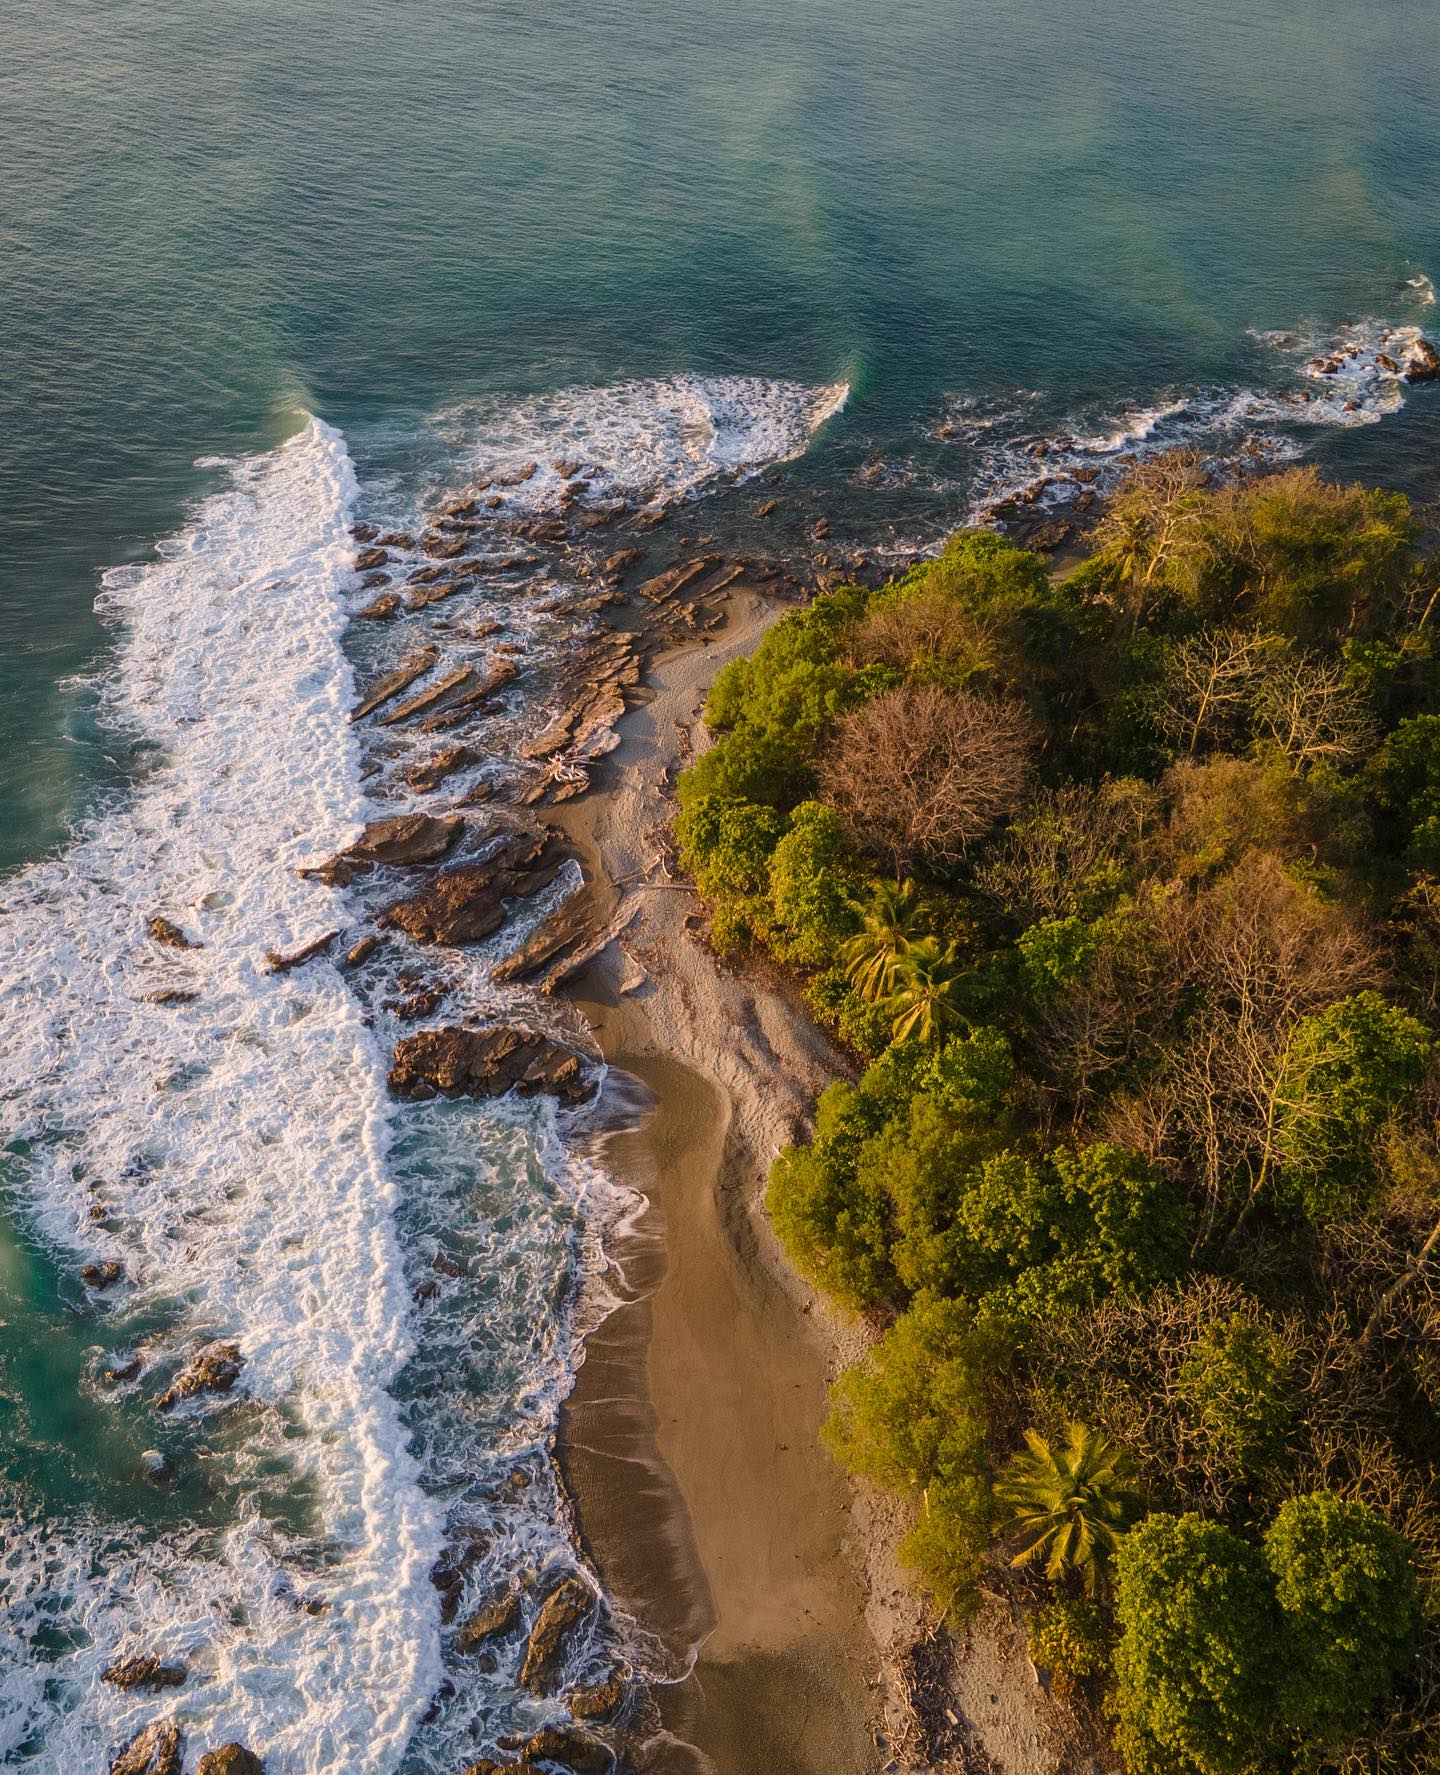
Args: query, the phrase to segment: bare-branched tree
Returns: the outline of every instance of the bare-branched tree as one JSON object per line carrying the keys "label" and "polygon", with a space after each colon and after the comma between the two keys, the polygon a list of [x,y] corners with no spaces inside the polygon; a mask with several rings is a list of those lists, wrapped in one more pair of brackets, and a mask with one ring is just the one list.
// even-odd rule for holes
{"label": "bare-branched tree", "polygon": [[954,865],[1018,800],[1026,784],[1034,738],[1032,721],[1021,703],[928,685],[906,686],[875,698],[840,719],[820,771],[825,797],[836,807],[855,841],[888,861],[900,877],[920,859],[933,866]]}

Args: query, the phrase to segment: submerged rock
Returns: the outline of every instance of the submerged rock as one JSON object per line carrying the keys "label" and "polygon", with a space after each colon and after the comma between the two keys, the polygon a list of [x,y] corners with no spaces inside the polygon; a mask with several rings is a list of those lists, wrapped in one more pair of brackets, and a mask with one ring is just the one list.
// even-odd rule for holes
{"label": "submerged rock", "polygon": [[264,1766],[260,1758],[248,1749],[236,1742],[205,1752],[196,1766],[195,1775],[264,1775]]}
{"label": "submerged rock", "polygon": [[588,1617],[594,1606],[594,1596],[588,1585],[575,1575],[561,1581],[543,1602],[529,1636],[520,1674],[521,1684],[536,1694],[550,1693],[555,1688],[568,1641],[578,1626]]}
{"label": "submerged rock", "polygon": [[520,1598],[517,1592],[508,1591],[493,1599],[469,1616],[457,1631],[456,1649],[463,1654],[478,1650],[488,1639],[506,1636],[518,1623],[521,1610]]}
{"label": "submerged rock", "polygon": [[514,1090],[522,1096],[545,1094],[573,1103],[587,1100],[597,1087],[584,1074],[581,1055],[543,1035],[505,1028],[475,1029],[445,1028],[423,1031],[398,1041],[388,1078],[389,1088],[397,1097],[417,1102],[440,1097],[495,1098]]}
{"label": "submerged rock", "polygon": [[119,1659],[111,1663],[102,1674],[102,1681],[124,1691],[140,1689],[153,1690],[182,1686],[186,1680],[187,1672],[184,1665],[167,1663],[157,1656],[145,1655]]}
{"label": "submerged rock", "polygon": [[110,1763],[110,1775],[181,1775],[182,1734],[174,1722],[155,1722],[143,1729]]}
{"label": "submerged rock", "polygon": [[161,945],[189,950],[203,947],[200,943],[187,937],[181,929],[166,917],[157,914],[150,917],[147,924],[147,934],[151,941]]}
{"label": "submerged rock", "polygon": [[552,1764],[580,1775],[606,1775],[616,1764],[615,1754],[600,1740],[575,1726],[546,1726],[526,1740],[520,1751],[522,1766],[532,1766],[538,1763]]}
{"label": "submerged rock", "polygon": [[181,1372],[157,1402],[157,1409],[167,1411],[177,1403],[203,1393],[226,1394],[233,1388],[245,1363],[237,1343],[215,1343],[202,1350]]}

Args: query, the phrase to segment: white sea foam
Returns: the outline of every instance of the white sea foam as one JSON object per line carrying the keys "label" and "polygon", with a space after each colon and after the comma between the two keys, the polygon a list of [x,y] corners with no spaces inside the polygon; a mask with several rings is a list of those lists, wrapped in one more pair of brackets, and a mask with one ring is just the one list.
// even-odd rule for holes
{"label": "white sea foam", "polygon": [[[296,865],[349,839],[365,812],[348,712],[354,685],[341,647],[354,479],[341,436],[315,421],[279,451],[240,465],[154,564],[109,575],[101,604],[126,626],[110,688],[111,714],[157,758],[125,805],[90,822],[69,851],[10,883],[0,936],[7,1014],[0,1022],[0,1075],[10,1131],[32,1143],[17,1190],[21,1213],[50,1243],[75,1257],[121,1260],[129,1281],[118,1311],[166,1315],[170,1360],[202,1336],[237,1340],[245,1357],[246,1433],[224,1457],[236,1469],[277,1454],[314,1490],[316,1518],[294,1541],[326,1552],[304,1587],[324,1612],[295,1608],[285,1536],[249,1509],[216,1545],[197,1533],[146,1545],[114,1525],[13,1533],[6,1550],[11,1639],[0,1683],[0,1755],[39,1734],[38,1769],[86,1775],[147,1718],[176,1710],[198,1742],[254,1742],[278,1775],[393,1769],[440,1674],[437,1598],[427,1578],[441,1535],[389,1387],[411,1349],[407,1295],[395,1233],[382,1060],[353,997],[328,961],[288,974],[267,974],[265,951],[294,949],[342,921],[333,891],[297,877]],[[161,1702],[124,1695],[98,1681],[108,1659],[128,1650],[183,1654],[192,1672],[182,1692]],[[146,918],[161,911],[204,946],[182,952],[147,941]],[[58,1617],[77,1648],[56,1660],[35,1635]],[[193,1003],[152,1004],[146,996],[170,988],[196,993]]]}
{"label": "white sea foam", "polygon": [[847,382],[818,386],[762,378],[683,375],[599,388],[573,388],[509,405],[487,403],[452,409],[439,420],[462,443],[475,470],[505,476],[535,461],[537,475],[513,491],[513,501],[542,503],[552,497],[559,481],[555,461],[576,462],[604,470],[601,487],[668,498],[688,498],[722,476],[743,478],[801,455],[818,429],[843,408],[850,392]]}

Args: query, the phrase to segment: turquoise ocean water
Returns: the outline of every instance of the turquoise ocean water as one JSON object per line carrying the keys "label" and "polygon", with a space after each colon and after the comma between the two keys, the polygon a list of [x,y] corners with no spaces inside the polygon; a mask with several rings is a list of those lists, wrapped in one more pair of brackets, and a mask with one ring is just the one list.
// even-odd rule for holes
{"label": "turquoise ocean water", "polygon": [[[1431,323],[1440,264],[1440,15],[1428,0],[1125,3],[741,0],[708,6],[348,0],[62,0],[0,17],[0,945],[6,1010],[0,1074],[11,1140],[0,1254],[0,1762],[89,1775],[139,1724],[179,1706],[195,1743],[253,1738],[278,1770],[456,1770],[499,1734],[548,1717],[518,1692],[512,1660],[487,1673],[456,1660],[427,1571],[460,1526],[486,1545],[465,1571],[470,1591],[564,1569],[569,1555],[543,1452],[570,1363],[566,1302],[599,1185],[544,1112],[389,1111],[380,1025],[336,974],[265,988],[249,958],[318,928],[293,866],[373,812],[345,715],[358,643],[346,634],[349,519],[404,520],[467,466],[582,446],[634,485],[708,496],[742,472],[781,462],[781,497],[866,548],[922,546],[1028,472],[1026,445],[1055,436],[1095,461],[1191,436],[1310,460],[1432,499],[1440,488],[1440,395],[1370,377],[1334,399],[1298,404],[1309,352]],[[240,1337],[248,1364],[239,1408],[159,1422],[145,1377],[217,1335]],[[142,999],[177,980],[144,958],[143,914],[164,905],[202,932],[202,1005],[188,1020]],[[181,1697],[125,1699],[98,1681],[116,1651],[152,1648],[191,1662]],[[506,607],[500,617],[542,664],[564,633]],[[86,1257],[120,1260],[128,1277],[107,1303],[77,1279]],[[480,1011],[493,1002],[483,967],[454,988]],[[105,1384],[104,1369],[141,1354],[138,1385]]]}

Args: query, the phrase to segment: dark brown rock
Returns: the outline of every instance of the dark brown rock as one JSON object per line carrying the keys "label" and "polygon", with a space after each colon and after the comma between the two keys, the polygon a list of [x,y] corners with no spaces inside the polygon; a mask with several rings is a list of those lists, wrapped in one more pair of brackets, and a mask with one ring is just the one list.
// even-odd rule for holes
{"label": "dark brown rock", "polygon": [[607,1721],[620,1711],[627,1695],[627,1673],[617,1670],[604,1682],[576,1686],[565,1698],[567,1706],[575,1719]]}
{"label": "dark brown rock", "polygon": [[362,543],[373,543],[378,535],[377,527],[368,523],[362,523],[353,525],[351,533],[355,541]]}
{"label": "dark brown rock", "polygon": [[398,1041],[388,1079],[390,1090],[398,1097],[414,1101],[443,1097],[497,1098],[515,1090],[520,1096],[552,1095],[571,1103],[588,1100],[596,1085],[585,1077],[581,1055],[545,1036],[507,1028],[479,1030],[455,1027],[423,1031]]}
{"label": "dark brown rock", "polygon": [[539,831],[509,833],[490,855],[481,861],[435,875],[422,893],[394,904],[381,916],[382,927],[399,929],[416,941],[459,944],[481,941],[504,922],[503,900],[512,897],[527,897],[552,882],[564,862],[563,846],[551,835]]}
{"label": "dark brown rock", "polygon": [[447,854],[465,830],[465,820],[459,815],[434,816],[419,812],[369,822],[357,843],[315,869],[301,871],[303,876],[321,879],[333,885],[345,885],[379,867],[413,867],[435,863]]}
{"label": "dark brown rock", "polygon": [[382,547],[369,547],[360,551],[355,558],[354,567],[357,572],[366,573],[388,566],[391,560],[389,553]]}
{"label": "dark brown rock", "polygon": [[110,1763],[110,1775],[181,1775],[183,1742],[180,1730],[173,1722],[155,1722],[142,1730]]}
{"label": "dark brown rock", "polygon": [[406,688],[430,669],[439,654],[434,645],[427,645],[377,680],[362,696],[351,715],[352,721],[361,719]]}
{"label": "dark brown rock", "polygon": [[615,551],[602,562],[601,571],[604,576],[615,579],[645,559],[646,550],[635,545]]}
{"label": "dark brown rock", "polygon": [[239,1743],[232,1743],[204,1753],[197,1764],[194,1775],[264,1775],[264,1766],[260,1758]]}
{"label": "dark brown rock", "polygon": [[177,1005],[195,1002],[200,996],[196,990],[178,988],[165,988],[143,995],[143,1003],[158,1005]]}
{"label": "dark brown rock", "polygon": [[408,533],[400,531],[393,531],[378,537],[379,546],[409,551],[415,548],[415,538]]}
{"label": "dark brown rock", "polygon": [[479,756],[471,747],[458,745],[439,751],[429,759],[411,766],[405,773],[405,780],[412,787],[424,793],[435,789],[454,772],[476,762]]}
{"label": "dark brown rock", "polygon": [[265,953],[266,972],[273,975],[288,972],[325,953],[332,947],[339,935],[338,929],[324,934],[296,951],[284,953],[271,950]]}
{"label": "dark brown rock", "polygon": [[345,954],[345,965],[349,968],[358,968],[374,954],[380,943],[380,938],[372,932],[363,937]]}
{"label": "dark brown rock", "polygon": [[108,1666],[102,1674],[102,1680],[122,1690],[157,1690],[181,1686],[185,1683],[187,1673],[184,1665],[165,1662],[157,1656],[134,1656],[117,1660]]}
{"label": "dark brown rock", "polygon": [[147,923],[147,934],[151,941],[164,946],[185,949],[196,949],[204,946],[185,935],[183,931],[171,921],[162,915],[151,915]]}
{"label": "dark brown rock", "polygon": [[495,969],[493,979],[504,982],[526,979],[548,970],[544,986],[546,991],[568,972],[565,962],[579,951],[589,951],[601,932],[588,894],[575,894],[565,901],[531,936],[522,946]]}
{"label": "dark brown rock", "polygon": [[87,1286],[98,1291],[106,1289],[124,1276],[121,1263],[110,1261],[98,1264],[92,1263],[82,1266],[81,1277]]}
{"label": "dark brown rock", "polygon": [[614,1753],[602,1741],[577,1727],[569,1726],[548,1726],[533,1734],[523,1745],[520,1752],[522,1765],[550,1764],[578,1775],[607,1775],[617,1762]]}
{"label": "dark brown rock", "polygon": [[1428,339],[1420,338],[1412,345],[1407,353],[1404,368],[1405,379],[1412,383],[1417,383],[1440,380],[1440,353]]}
{"label": "dark brown rock", "polygon": [[521,1610],[520,1598],[516,1592],[510,1591],[498,1596],[468,1617],[457,1632],[456,1647],[461,1654],[475,1652],[488,1640],[508,1635],[519,1622]]}
{"label": "dark brown rock", "polygon": [[380,717],[380,725],[393,725],[409,719],[415,715],[462,697],[481,687],[484,681],[481,674],[469,666],[462,665],[456,667]]}
{"label": "dark brown rock", "polygon": [[468,1766],[461,1775],[526,1775],[522,1765],[511,1762],[501,1763],[488,1759],[483,1759]]}
{"label": "dark brown rock", "polygon": [[469,545],[468,536],[452,536],[432,533],[424,539],[421,546],[424,554],[437,561],[447,561],[455,559],[464,553]]}
{"label": "dark brown rock", "polygon": [[540,1696],[555,1688],[567,1644],[576,1629],[590,1614],[594,1606],[594,1597],[589,1587],[579,1577],[571,1576],[561,1581],[549,1594],[541,1606],[529,1636],[520,1674],[521,1684]]}
{"label": "dark brown rock", "polygon": [[399,596],[393,593],[383,593],[362,609],[356,613],[356,620],[381,621],[391,621],[398,615],[402,607],[402,602]]}
{"label": "dark brown rock", "polygon": [[239,1377],[244,1361],[238,1345],[231,1343],[215,1343],[202,1350],[181,1372],[157,1402],[157,1409],[167,1411],[180,1401],[205,1393],[226,1394],[233,1388]]}
{"label": "dark brown rock", "polygon": [[135,1356],[123,1364],[106,1370],[104,1376],[106,1383],[112,1385],[119,1385],[135,1379],[141,1374],[143,1363],[141,1356]]}

